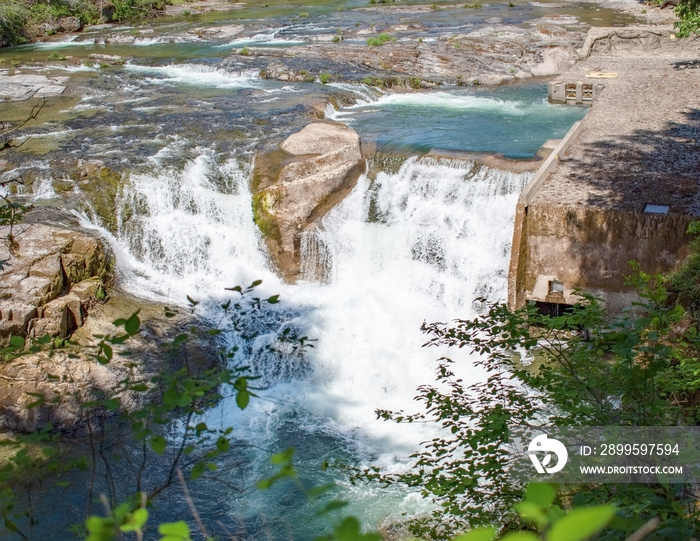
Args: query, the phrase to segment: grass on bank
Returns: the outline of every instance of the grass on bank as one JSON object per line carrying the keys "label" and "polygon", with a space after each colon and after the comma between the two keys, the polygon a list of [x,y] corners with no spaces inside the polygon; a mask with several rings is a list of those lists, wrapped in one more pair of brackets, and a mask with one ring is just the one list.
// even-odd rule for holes
{"label": "grass on bank", "polygon": [[39,2],[32,0],[3,0],[0,4],[0,46],[14,45],[25,43],[40,35],[50,35],[62,29],[60,20],[69,17],[76,17],[80,22],[80,26],[102,22],[125,21],[154,17],[168,5],[179,0],[112,0],[109,6],[102,7],[94,0],[79,0],[72,2],[65,0],[48,0],[48,2]]}

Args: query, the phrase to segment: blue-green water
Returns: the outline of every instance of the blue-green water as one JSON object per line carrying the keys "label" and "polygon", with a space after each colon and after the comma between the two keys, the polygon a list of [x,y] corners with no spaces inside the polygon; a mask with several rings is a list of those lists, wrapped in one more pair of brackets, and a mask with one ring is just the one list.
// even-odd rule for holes
{"label": "blue-green water", "polygon": [[522,84],[517,86],[483,90],[458,90],[392,94],[342,110],[333,117],[357,130],[363,140],[376,141],[379,150],[390,152],[427,152],[434,149],[443,150],[497,153],[510,158],[528,158],[533,156],[546,140],[561,138],[572,124],[584,116],[587,108],[547,104],[545,84]]}

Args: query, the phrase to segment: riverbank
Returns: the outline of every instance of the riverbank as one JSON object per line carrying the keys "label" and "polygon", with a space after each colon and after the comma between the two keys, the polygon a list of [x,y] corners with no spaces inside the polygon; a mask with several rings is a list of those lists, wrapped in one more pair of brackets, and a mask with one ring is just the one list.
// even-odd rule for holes
{"label": "riverbank", "polygon": [[[530,300],[548,304],[574,304],[577,289],[603,296],[611,310],[620,311],[635,299],[633,289],[626,284],[625,277],[631,272],[627,261],[636,260],[646,273],[668,273],[686,257],[691,236],[685,230],[700,214],[700,155],[698,151],[700,98],[700,37],[676,39],[672,27],[658,26],[590,31],[579,64],[550,83],[550,88],[600,85],[600,91],[566,151],[562,151],[541,187],[525,201],[516,223],[512,261],[510,303],[515,308]],[[551,283],[561,284],[555,293]]]}

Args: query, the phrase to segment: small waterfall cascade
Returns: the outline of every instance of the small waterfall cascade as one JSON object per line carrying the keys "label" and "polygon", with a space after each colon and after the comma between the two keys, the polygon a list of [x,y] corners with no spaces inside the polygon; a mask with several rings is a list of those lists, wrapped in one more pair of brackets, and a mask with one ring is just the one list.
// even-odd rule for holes
{"label": "small waterfall cascade", "polygon": [[[302,241],[302,257],[308,283],[296,286],[305,304],[316,307],[308,317],[309,332],[319,337],[313,364],[316,376],[322,383],[313,390],[322,414],[331,416],[342,425],[363,431],[371,438],[386,438],[392,429],[388,423],[373,420],[375,408],[412,409],[416,387],[433,379],[433,361],[437,352],[420,348],[426,337],[419,332],[422,322],[474,317],[482,305],[474,299],[501,300],[505,298],[515,204],[519,193],[531,175],[495,170],[470,161],[410,157],[395,174],[379,173],[374,181],[363,175],[354,191],[322,220],[320,227],[308,231]],[[465,378],[478,378],[466,365]],[[333,404],[333,413],[323,404]]]}
{"label": "small waterfall cascade", "polygon": [[463,316],[471,315],[470,303],[477,297],[495,300],[505,298],[514,206],[517,195],[529,177],[529,173],[515,174],[460,160],[415,157],[407,160],[396,174],[379,173],[373,182],[363,176],[357,190],[343,203],[325,217],[320,227],[309,229],[302,239],[302,272],[305,279],[324,283],[361,285],[367,287],[378,281],[392,288],[400,288],[428,296],[451,312],[468,310]]}
{"label": "small waterfall cascade", "polygon": [[[224,287],[249,284],[258,279],[277,282],[260,248],[261,238],[253,221],[249,190],[250,161],[244,157],[219,160],[212,150],[200,149],[199,153],[179,167],[164,164],[170,157],[165,150],[152,158],[153,166],[148,172],[134,172],[123,186],[117,204],[117,229],[114,241],[118,252],[119,270],[127,288],[138,295],[179,303],[183,303],[187,296],[219,296]],[[172,152],[182,152],[181,148],[173,148]]]}

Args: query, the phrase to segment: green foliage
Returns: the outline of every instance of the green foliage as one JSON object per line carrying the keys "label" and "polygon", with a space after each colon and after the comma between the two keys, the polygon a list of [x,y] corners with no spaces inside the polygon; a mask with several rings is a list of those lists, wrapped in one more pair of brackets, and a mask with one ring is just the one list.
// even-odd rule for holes
{"label": "green foliage", "polygon": [[380,33],[377,37],[370,38],[366,41],[368,46],[379,46],[383,45],[388,42],[397,40],[396,38],[388,34],[384,33]]}
{"label": "green foliage", "polygon": [[700,0],[682,0],[675,9],[675,12],[680,20],[674,24],[678,31],[678,37],[687,37],[694,33],[696,34],[700,34]]}
{"label": "green foliage", "polygon": [[163,0],[111,0],[114,7],[114,20],[125,21],[148,18],[153,17],[156,12],[165,8],[167,2]]}
{"label": "green foliage", "polygon": [[17,1],[5,1],[0,4],[0,45],[20,44],[26,41],[25,26],[29,16],[29,12],[24,3]]}
{"label": "green foliage", "polygon": [[164,523],[159,525],[158,530],[162,537],[161,537],[160,541],[191,541],[189,526],[183,521],[179,521],[172,523]]}
{"label": "green foliage", "polygon": [[695,221],[690,224],[687,232],[697,236],[691,243],[691,252],[679,270],[670,275],[667,283],[669,290],[669,302],[681,304],[689,313],[696,325],[700,322],[700,235],[700,221]]}
{"label": "green foliage", "polygon": [[[80,421],[88,428],[90,451],[86,456],[68,460],[60,452],[58,435],[49,426],[45,432],[2,443],[18,447],[0,472],[0,514],[7,529],[18,532],[24,539],[34,520],[30,494],[44,483],[45,479],[79,466],[88,469],[92,480],[88,490],[91,495],[102,463],[118,462],[121,445],[142,450],[132,476],[125,469],[117,482],[107,467],[109,495],[99,495],[107,514],[101,518],[88,510],[89,517],[85,523],[86,538],[90,540],[114,539],[132,531],[141,540],[151,502],[180,476],[184,485],[184,474],[192,481],[217,468],[217,458],[231,449],[232,427],[209,427],[199,416],[221,398],[229,397],[243,410],[257,394],[256,378],[249,368],[237,362],[236,347],[219,351],[219,361],[209,368],[193,370],[188,362],[178,370],[164,370],[146,378],[129,359],[129,345],[142,331],[142,319],[137,312],[113,322],[116,333],[96,336],[97,342],[91,350],[76,350],[75,356],[89,353],[94,362],[107,366],[120,357],[125,364],[123,378],[109,389],[89,395],[82,390],[52,397],[30,393],[35,400],[29,407],[58,406],[64,400],[78,400],[82,414]],[[265,306],[279,303],[279,295],[262,298],[255,295],[259,280],[246,287],[236,286],[228,289],[236,297],[221,305],[224,321],[238,333],[252,341],[266,316],[262,312]],[[175,336],[167,345],[165,353],[178,354],[187,360],[188,349],[200,347],[203,339],[214,340],[219,333],[217,329],[202,330],[193,327]],[[29,345],[23,337],[13,336],[1,353],[14,357],[52,346],[52,338],[45,336]],[[278,341],[288,351],[301,355],[306,348],[313,347],[310,340],[289,330]],[[190,539],[189,530],[184,522],[160,526],[161,539]],[[131,492],[137,495],[119,504],[114,500],[118,481],[121,493]],[[128,427],[129,434],[120,433],[118,441],[111,437],[109,427]],[[165,317],[175,317],[178,310],[166,308]],[[199,302],[188,297],[191,307],[195,309]],[[167,437],[177,425],[177,437]],[[147,479],[142,476],[148,464],[150,472]],[[55,347],[74,347],[70,342]],[[285,454],[277,460],[283,467]]]}
{"label": "green foliage", "polygon": [[[0,3],[0,44],[11,45],[23,43],[29,40],[38,33],[43,33],[42,27],[48,24],[49,28],[48,33],[53,33],[58,19],[64,17],[77,17],[83,24],[94,24],[100,21],[101,16],[100,9],[101,3],[91,0],[48,0],[44,2],[25,2],[18,0],[6,0]],[[114,6],[113,21],[123,21],[155,17],[171,0],[114,0],[110,3]]]}
{"label": "green foliage", "polygon": [[[412,468],[404,474],[386,474],[375,468],[361,473],[362,478],[417,487],[442,507],[432,517],[413,519],[410,524],[413,535],[445,540],[458,531],[494,523],[510,526],[518,520],[510,510],[523,489],[509,475],[506,447],[510,428],[544,424],[590,426],[623,425],[671,425],[696,423],[699,416],[695,396],[700,388],[700,345],[695,328],[687,326],[682,307],[668,304],[662,277],[645,274],[633,264],[634,273],[629,282],[637,288],[640,301],[619,317],[609,318],[597,298],[582,294],[582,301],[561,316],[546,316],[530,306],[512,313],[502,304],[491,305],[485,314],[474,319],[425,325],[423,330],[431,336],[427,346],[464,348],[472,354],[473,364],[485,370],[488,375],[485,382],[468,385],[454,375],[452,359],[438,359],[436,385],[420,386],[416,399],[424,405],[424,413],[378,411],[378,416],[396,422],[431,422],[443,427],[443,435],[424,443],[414,455]],[[694,504],[676,504],[670,487],[657,487],[652,491],[658,501],[665,502],[662,512],[643,507],[644,496],[627,486],[617,486],[613,492],[601,485],[599,490],[588,486],[589,504],[608,502],[612,493],[621,512],[644,522],[658,513],[666,525],[686,533],[695,527],[698,515]],[[553,500],[553,494],[541,492],[528,494],[528,503],[515,506],[516,511],[538,527],[553,520],[540,509]],[[560,526],[550,534],[561,540]],[[574,524],[578,513],[562,524]],[[620,530],[633,527],[619,523]],[[529,363],[523,363],[522,356],[527,356]]]}
{"label": "green foliage", "polygon": [[319,77],[321,83],[326,84],[331,80],[332,76],[332,74],[328,72],[323,72]]}
{"label": "green foliage", "polygon": [[250,52],[246,45],[240,50],[239,55],[244,56],[249,56],[250,54]]}
{"label": "green foliage", "polygon": [[359,521],[354,517],[347,517],[337,524],[332,535],[326,536],[319,538],[319,541],[381,541],[381,536],[375,532],[362,533]]}
{"label": "green foliage", "polygon": [[414,89],[420,89],[422,85],[422,80],[418,77],[413,77],[408,80],[408,82],[409,86]]}

